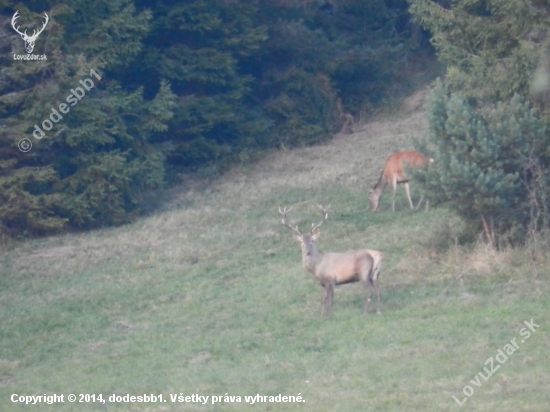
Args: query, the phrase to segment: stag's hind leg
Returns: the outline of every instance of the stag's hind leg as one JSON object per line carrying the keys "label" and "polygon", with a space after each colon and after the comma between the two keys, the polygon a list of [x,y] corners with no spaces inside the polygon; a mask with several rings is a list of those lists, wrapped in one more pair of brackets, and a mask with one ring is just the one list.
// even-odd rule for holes
{"label": "stag's hind leg", "polygon": [[369,305],[372,296],[374,292],[374,289],[372,284],[368,278],[364,280],[366,281],[362,281],[365,290],[366,298],[363,313],[364,316],[368,313]]}
{"label": "stag's hind leg", "polygon": [[375,285],[375,290],[377,297],[377,314],[379,315],[381,314],[380,303],[380,286],[378,282],[378,280],[376,280]]}
{"label": "stag's hind leg", "polygon": [[377,296],[377,314],[379,315],[381,314],[380,305],[380,290],[379,279],[380,267],[379,267],[374,270],[371,278],[369,279],[372,284],[373,289]]}
{"label": "stag's hind leg", "polygon": [[371,281],[373,275],[373,271],[377,268],[374,267],[374,260],[371,255],[367,254],[363,258],[361,262],[359,274],[359,278],[365,290],[366,298],[363,313],[365,316],[368,312],[369,305],[372,295],[375,290],[373,283]]}

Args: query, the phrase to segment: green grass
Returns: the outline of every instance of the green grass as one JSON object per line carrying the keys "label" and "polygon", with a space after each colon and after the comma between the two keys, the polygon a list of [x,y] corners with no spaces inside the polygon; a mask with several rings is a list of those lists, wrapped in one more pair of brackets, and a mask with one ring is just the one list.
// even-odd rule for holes
{"label": "green grass", "polygon": [[[389,212],[389,197],[386,193],[379,214],[368,211],[367,184],[376,180],[381,161],[364,169],[352,167],[364,161],[363,156],[350,162],[350,170],[337,163],[328,175],[319,175],[320,168],[329,167],[333,149],[349,143],[341,139],[330,145],[277,154],[265,163],[238,170],[210,189],[174,193],[169,209],[121,228],[18,243],[0,255],[0,410],[100,410],[417,411],[475,410],[480,411],[543,411],[550,402],[550,361],[546,353],[550,335],[548,294],[550,266],[546,249],[535,265],[525,250],[487,251],[480,245],[470,250],[454,246],[453,238],[461,223],[445,209],[433,209],[429,214],[409,211],[400,188],[397,214]],[[336,288],[332,316],[319,317],[321,289],[301,266],[300,247],[280,221],[278,205],[296,205],[289,219],[305,229],[322,218],[314,203],[331,204],[331,211],[317,244],[323,252],[368,247],[386,254],[381,276],[382,315],[361,316],[365,296],[357,283]],[[31,406],[10,403],[11,394],[29,395],[81,393],[111,395],[163,394],[166,403],[64,404]],[[461,408],[450,397],[465,398],[461,390],[483,369],[485,361],[516,336],[530,318],[541,327],[478,389]],[[241,396],[242,403],[195,404],[171,403],[169,394]],[[244,395],[278,395],[301,395],[306,403],[245,403]],[[460,274],[464,277],[442,293]]]}

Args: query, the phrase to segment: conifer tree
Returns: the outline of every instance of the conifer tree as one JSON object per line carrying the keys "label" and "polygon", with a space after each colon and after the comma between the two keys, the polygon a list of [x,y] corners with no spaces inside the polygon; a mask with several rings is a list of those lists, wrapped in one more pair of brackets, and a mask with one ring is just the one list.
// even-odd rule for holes
{"label": "conifer tree", "polygon": [[[18,3],[21,21],[40,21],[45,11],[49,16],[48,26],[36,42],[35,53],[46,54],[49,59],[40,61],[1,60],[3,80],[0,84],[0,192],[2,230],[14,233],[46,233],[68,227],[90,227],[127,221],[139,206],[141,191],[161,185],[164,173],[162,147],[153,147],[148,143],[155,134],[166,129],[166,122],[171,118],[175,100],[168,83],[161,81],[154,99],[144,100],[142,88],[126,89],[112,78],[112,72],[132,63],[141,49],[141,41],[148,31],[151,16],[149,11],[137,12],[131,0],[100,1],[76,0],[60,2],[50,9],[44,9],[44,3],[30,4],[31,10]],[[9,24],[3,24],[3,50],[21,50],[22,40],[13,33]],[[67,97],[73,93],[76,102],[67,113],[60,114],[60,103],[68,103]],[[17,146],[18,142],[26,138],[34,144],[30,152],[22,153]],[[4,19],[11,18],[15,10],[10,6],[2,10]],[[45,124],[49,131],[35,132]]]}
{"label": "conifer tree", "polygon": [[[509,101],[484,110],[475,110],[461,95],[450,93],[439,79],[430,95],[426,107],[429,124],[428,137],[416,143],[418,150],[435,159],[426,171],[418,172],[416,177],[422,183],[431,199],[445,202],[469,223],[482,228],[488,242],[493,247],[498,246],[498,237],[514,229],[524,236],[533,216],[533,193],[539,191],[535,198],[547,202],[548,187],[548,148],[550,144],[546,126],[542,124],[524,99],[515,94]],[[538,203],[538,207],[548,211],[548,204]],[[547,180],[537,183],[537,179]]]}
{"label": "conifer tree", "polygon": [[425,29],[432,33],[431,41],[437,51],[439,59],[448,66],[445,81],[453,91],[460,91],[468,98],[473,98],[488,102],[510,99],[516,93],[525,96],[529,94],[535,70],[544,57],[550,43],[550,10],[545,3],[537,0],[455,0],[451,1],[409,0],[411,12]]}
{"label": "conifer tree", "polygon": [[[212,161],[223,155],[230,156],[233,152],[237,154],[247,146],[254,146],[266,127],[266,122],[261,115],[256,104],[251,104],[251,84],[255,78],[244,68],[244,62],[259,49],[266,38],[265,28],[255,20],[259,1],[188,0],[179,2],[161,1],[156,4],[150,33],[144,42],[145,46],[140,58],[144,64],[128,70],[130,78],[141,84],[143,78],[147,87],[153,81],[153,89],[160,79],[168,80],[179,100],[171,126],[173,131],[168,138],[173,146],[168,159],[170,164],[178,168],[195,168],[208,161]],[[137,1],[143,8],[150,3]]]}

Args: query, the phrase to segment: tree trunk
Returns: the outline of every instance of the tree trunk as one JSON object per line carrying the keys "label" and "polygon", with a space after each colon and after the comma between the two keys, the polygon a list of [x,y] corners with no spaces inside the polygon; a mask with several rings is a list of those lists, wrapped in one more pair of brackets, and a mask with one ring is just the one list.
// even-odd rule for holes
{"label": "tree trunk", "polygon": [[482,214],[481,217],[483,225],[485,235],[487,239],[488,243],[492,250],[496,249],[495,241],[494,228],[494,221],[492,213],[487,216],[486,216]]}

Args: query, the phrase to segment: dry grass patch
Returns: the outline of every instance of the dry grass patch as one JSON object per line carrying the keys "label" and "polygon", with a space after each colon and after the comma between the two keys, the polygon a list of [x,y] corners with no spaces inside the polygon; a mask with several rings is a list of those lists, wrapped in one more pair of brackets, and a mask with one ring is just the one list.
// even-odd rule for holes
{"label": "dry grass patch", "polygon": [[397,151],[412,150],[411,137],[420,137],[428,127],[423,113],[418,112],[406,118],[376,120],[362,126],[354,134],[337,136],[327,144],[283,152],[275,152],[251,168],[247,166],[236,168],[226,175],[216,188],[229,195],[239,193],[247,198],[256,199],[282,188],[321,189],[336,182],[344,186],[365,188],[375,184],[388,156]]}
{"label": "dry grass patch", "polygon": [[[111,261],[124,260],[135,255],[137,268],[148,267],[152,260],[162,261],[174,270],[178,265],[199,260],[209,260],[231,248],[231,238],[237,230],[241,233],[252,229],[246,222],[246,214],[253,210],[274,192],[291,189],[308,190],[321,190],[335,184],[362,191],[366,199],[368,188],[375,183],[387,157],[394,152],[411,149],[411,130],[418,137],[427,128],[423,113],[417,112],[408,117],[397,119],[379,119],[366,124],[355,134],[338,136],[328,144],[284,152],[275,152],[261,162],[251,166],[237,167],[204,191],[173,191],[171,204],[165,207],[166,211],[119,228],[94,231],[87,234],[70,234],[52,237],[44,241],[23,242],[17,245],[14,251],[1,253],[4,257],[9,259],[11,276],[26,276],[54,277],[60,274],[82,272],[92,267]],[[228,242],[218,242],[216,252],[207,246],[211,238],[220,236],[220,225],[224,226]],[[236,213],[241,214],[243,221],[228,225],[228,217]],[[274,237],[273,229],[265,229],[255,236]],[[273,209],[265,212],[276,213],[275,203]],[[269,248],[265,253],[272,253]]]}

